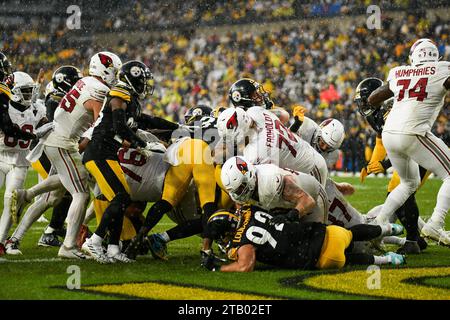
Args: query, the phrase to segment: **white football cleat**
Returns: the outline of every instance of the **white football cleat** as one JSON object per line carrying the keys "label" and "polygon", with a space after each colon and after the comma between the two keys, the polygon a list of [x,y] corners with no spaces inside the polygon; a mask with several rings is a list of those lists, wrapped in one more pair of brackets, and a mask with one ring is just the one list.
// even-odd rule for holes
{"label": "white football cleat", "polygon": [[422,235],[427,238],[431,239],[437,242],[439,245],[450,246],[450,234],[437,225],[430,221],[424,225],[421,230]]}
{"label": "white football cleat", "polygon": [[58,257],[70,259],[86,260],[88,257],[75,247],[70,249],[65,247],[66,246],[62,245],[59,250],[58,253]]}
{"label": "white football cleat", "polygon": [[6,254],[13,255],[22,255],[22,253],[19,248],[19,242],[16,238],[12,238],[5,241],[5,250]]}
{"label": "white football cleat", "polygon": [[92,257],[98,262],[102,264],[106,264],[113,263],[116,261],[107,256],[104,252],[103,246],[101,245],[96,244],[90,239],[92,238],[88,238],[83,244],[82,247],[82,251],[88,254]]}
{"label": "white football cleat", "polygon": [[114,255],[112,255],[108,254],[108,258],[109,258],[115,262],[129,263],[133,263],[136,261],[131,259],[130,259],[123,253],[120,252]]}

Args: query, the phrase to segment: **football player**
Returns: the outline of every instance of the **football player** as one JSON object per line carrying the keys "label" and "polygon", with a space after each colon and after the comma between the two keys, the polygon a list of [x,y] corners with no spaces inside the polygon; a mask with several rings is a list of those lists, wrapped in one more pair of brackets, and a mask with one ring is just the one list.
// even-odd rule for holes
{"label": "football player", "polygon": [[[64,97],[61,101],[54,115],[54,129],[42,142],[44,151],[58,175],[49,176],[41,185],[39,192],[44,193],[55,184],[62,184],[66,190],[72,194],[72,201],[67,216],[67,230],[63,245],[59,248],[58,256],[65,258],[78,259],[86,259],[85,255],[77,249],[76,240],[90,195],[87,183],[88,174],[82,162],[78,143],[82,135],[93,123],[99,116],[103,101],[110,88],[116,81],[116,74],[121,65],[121,61],[118,56],[110,52],[99,52],[91,58],[89,68],[89,76],[80,79]],[[19,209],[26,200],[22,191],[15,193]]]}
{"label": "football player", "polygon": [[328,201],[324,190],[320,183],[312,176],[304,173],[282,169],[272,164],[253,165],[244,158],[239,156],[228,159],[223,165],[221,175],[221,180],[223,185],[233,200],[242,205],[248,203],[268,211],[277,208],[282,208],[290,210],[285,214],[279,215],[275,218],[281,222],[283,219],[295,221],[327,223]]}
{"label": "football player", "polygon": [[208,223],[216,240],[233,234],[232,247],[229,251],[229,258],[236,261],[227,265],[219,265],[214,257],[205,255],[201,265],[210,271],[233,272],[250,272],[254,270],[257,261],[282,268],[303,269],[339,269],[347,265],[381,265],[385,264],[400,265],[405,263],[405,256],[390,252],[383,256],[378,256],[362,253],[350,253],[354,241],[366,241],[385,236],[399,235],[402,231],[402,226],[393,224],[380,225],[356,225],[348,230],[338,226],[327,226],[323,223],[313,222],[307,222],[303,223],[287,221],[281,223],[274,221],[275,217],[263,210],[253,207],[244,207],[237,216],[228,212],[220,212],[211,216]]}
{"label": "football player", "polygon": [[443,106],[447,91],[450,87],[450,63],[445,61],[439,61],[439,50],[433,41],[429,39],[419,39],[412,45],[409,56],[410,65],[396,67],[390,70],[387,80],[387,84],[376,89],[368,98],[368,104],[375,107],[380,106],[387,99],[394,97],[394,104],[387,117],[382,133],[383,144],[386,149],[390,161],[400,177],[400,184],[389,194],[377,219],[378,222],[386,221],[417,189],[420,184],[420,178],[419,165],[432,172],[443,181],[437,196],[437,201],[432,216],[421,230],[422,234],[435,240],[445,245],[450,245],[450,236],[444,232],[445,218],[450,206],[450,151],[443,141],[435,136],[430,130]]}
{"label": "football player", "polygon": [[[0,243],[4,243],[8,235],[8,233],[13,221],[10,211],[13,191],[23,187],[27,174],[29,163],[26,158],[31,141],[30,139],[21,139],[9,136],[3,132],[0,135],[0,184],[5,186],[3,213],[0,222]],[[37,91],[38,87],[32,78],[26,73],[18,71],[12,74],[11,79],[13,87],[11,91],[12,95],[8,109],[5,110],[14,124],[16,126],[22,130],[32,133],[40,126],[46,122],[44,106],[36,102]],[[5,245],[7,254],[15,251],[14,241],[8,240]]]}
{"label": "football player", "polygon": [[[203,214],[202,219],[177,227],[177,239],[198,233],[200,229],[203,230],[209,216],[217,210],[216,192],[222,192],[216,185],[215,179],[220,171],[220,166],[214,166],[211,147],[207,144],[217,141],[217,132],[215,128],[215,119],[211,117],[202,117],[198,120],[193,118],[186,124],[199,128],[190,133],[185,131],[184,137],[179,138],[168,147],[165,159],[171,166],[166,175],[162,198],[153,205],[150,209],[143,227],[128,249],[127,254],[131,259],[135,257],[139,247],[145,237],[156,224],[160,221],[164,214],[172,210],[180,201],[186,191],[187,186],[193,181],[197,189],[200,204]],[[151,252],[159,252],[154,256],[165,259],[165,243],[176,238],[169,238],[165,235],[155,234],[149,237],[154,243],[153,248],[160,248]],[[210,242],[206,231],[202,233],[203,241],[203,247],[209,246]]]}
{"label": "football player", "polygon": [[285,127],[275,115],[261,107],[253,107],[245,111],[240,108],[229,108],[222,112],[219,117],[217,123],[219,134],[226,142],[236,143],[239,145],[246,145],[243,151],[243,155],[251,164],[258,164],[271,163],[281,167],[313,175],[324,187],[328,174],[328,170],[327,165],[323,157],[311,146],[305,141]]}
{"label": "football player", "polygon": [[[98,263],[110,263],[114,260],[127,263],[132,261],[119,250],[119,241],[122,227],[124,212],[131,202],[130,189],[120,165],[117,153],[121,147],[132,147],[146,157],[151,155],[154,144],[145,142],[135,132],[136,128],[147,129],[163,129],[176,130],[179,125],[160,118],[153,117],[143,114],[139,100],[153,93],[153,76],[148,67],[140,61],[130,61],[122,65],[117,76],[118,82],[107,95],[101,114],[95,124],[92,139],[88,144],[83,156],[83,162],[88,170],[97,182],[101,192],[110,203],[103,216],[95,232],[83,245],[83,250],[91,255]],[[106,235],[109,231],[109,242],[107,254],[103,253],[102,242]],[[152,214],[151,209],[147,217],[156,216],[159,212]],[[182,186],[177,185],[177,191],[181,192]],[[168,207],[163,204],[163,208]]]}
{"label": "football player", "polygon": [[[11,238],[12,241],[20,241],[31,226],[48,208],[53,207],[53,213],[50,223],[45,229],[38,242],[38,246],[53,246],[60,247],[62,243],[59,241],[58,236],[65,236],[64,222],[72,200],[70,193],[61,186],[50,193],[42,195],[28,208]],[[78,80],[82,79],[82,74],[78,68],[71,66],[63,66],[56,69],[52,76],[52,81],[47,85],[45,97],[46,114],[47,118],[53,121],[54,113],[63,97],[68,93]],[[40,179],[45,180],[51,174],[55,174],[54,170],[51,172],[51,163],[45,153],[42,153],[39,159],[31,163],[31,166],[38,172]],[[19,243],[15,243],[15,247],[19,248]],[[21,190],[22,193],[27,192]]]}
{"label": "football player", "polygon": [[[372,128],[377,134],[375,146],[370,160],[366,167],[362,168],[360,178],[363,183],[366,176],[372,173],[384,173],[391,165],[382,142],[382,132],[385,120],[392,107],[393,100],[388,100],[377,109],[368,105],[367,100],[371,93],[383,85],[383,80],[376,78],[366,78],[358,84],[354,100],[357,105],[359,113],[364,117]],[[418,225],[419,211],[416,201],[414,192],[399,209],[395,213],[405,228],[406,232],[406,242],[398,251],[398,253],[409,254],[416,254],[426,249],[427,245],[426,241],[420,237]],[[393,175],[388,185],[388,194],[394,190],[399,185],[400,181],[397,171],[394,171]],[[422,167],[419,167],[421,182],[420,187],[426,180],[431,173]]]}

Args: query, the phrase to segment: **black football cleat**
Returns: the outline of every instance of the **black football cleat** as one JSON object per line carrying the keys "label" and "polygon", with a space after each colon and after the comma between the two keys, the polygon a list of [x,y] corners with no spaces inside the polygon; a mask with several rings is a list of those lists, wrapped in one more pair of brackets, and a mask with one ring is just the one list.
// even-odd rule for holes
{"label": "black football cleat", "polygon": [[47,247],[59,247],[63,244],[61,243],[63,242],[59,241],[58,236],[54,233],[47,233],[49,234],[43,233],[38,242],[38,246]]}
{"label": "black football cleat", "polygon": [[420,246],[419,245],[417,241],[412,241],[406,240],[405,244],[396,251],[399,254],[405,255],[406,254],[420,254],[421,252]]}

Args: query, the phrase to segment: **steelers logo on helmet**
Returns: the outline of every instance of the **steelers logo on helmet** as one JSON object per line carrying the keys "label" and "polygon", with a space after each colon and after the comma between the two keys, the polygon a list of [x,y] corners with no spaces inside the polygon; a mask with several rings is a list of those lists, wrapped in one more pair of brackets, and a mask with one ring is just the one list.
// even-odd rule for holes
{"label": "steelers logo on helmet", "polygon": [[132,66],[130,70],[130,74],[134,77],[139,77],[142,73],[142,72],[141,68],[137,66]]}
{"label": "steelers logo on helmet", "polygon": [[55,81],[58,83],[62,83],[64,80],[64,74],[60,73],[57,73],[55,76]]}
{"label": "steelers logo on helmet", "polygon": [[193,110],[192,115],[193,117],[202,116],[203,112],[202,109],[198,108],[197,108]]}
{"label": "steelers logo on helmet", "polygon": [[241,95],[239,91],[236,91],[232,92],[232,97],[233,101],[238,102],[241,100]]}

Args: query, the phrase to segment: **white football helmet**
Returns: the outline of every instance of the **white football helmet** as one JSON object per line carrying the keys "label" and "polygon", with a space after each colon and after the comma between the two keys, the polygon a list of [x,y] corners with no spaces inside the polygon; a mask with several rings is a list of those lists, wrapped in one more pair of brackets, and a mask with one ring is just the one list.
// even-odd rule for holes
{"label": "white football helmet", "polygon": [[319,136],[325,144],[327,144],[329,148],[327,151],[330,152],[339,149],[345,137],[345,130],[343,124],[337,119],[330,118],[323,121],[320,125],[321,131]]}
{"label": "white football helmet", "polygon": [[410,50],[409,59],[412,66],[416,66],[423,63],[428,62],[437,62],[439,59],[439,51],[435,43],[431,39],[423,38],[416,41],[412,46]]}
{"label": "white football helmet", "polygon": [[121,59],[115,54],[107,51],[97,53],[91,57],[89,68],[89,76],[97,76],[104,80],[109,86],[113,86],[117,81],[117,75],[118,71],[122,65]]}
{"label": "white football helmet", "polygon": [[34,81],[29,74],[19,71],[15,71],[12,76],[13,82],[13,87],[11,91],[13,94],[12,101],[17,103],[26,107],[31,107],[32,102],[36,101],[38,93],[39,87]]}
{"label": "white football helmet", "polygon": [[225,187],[230,196],[235,202],[244,203],[248,201],[255,189],[256,183],[256,172],[255,167],[244,158],[239,156],[236,156],[229,159],[222,165],[221,178],[223,186]]}
{"label": "white football helmet", "polygon": [[247,114],[245,110],[241,108],[228,108],[221,112],[218,118],[217,123],[217,127],[219,135],[222,139],[227,140],[239,142],[243,140],[250,128],[251,122],[251,118]]}

